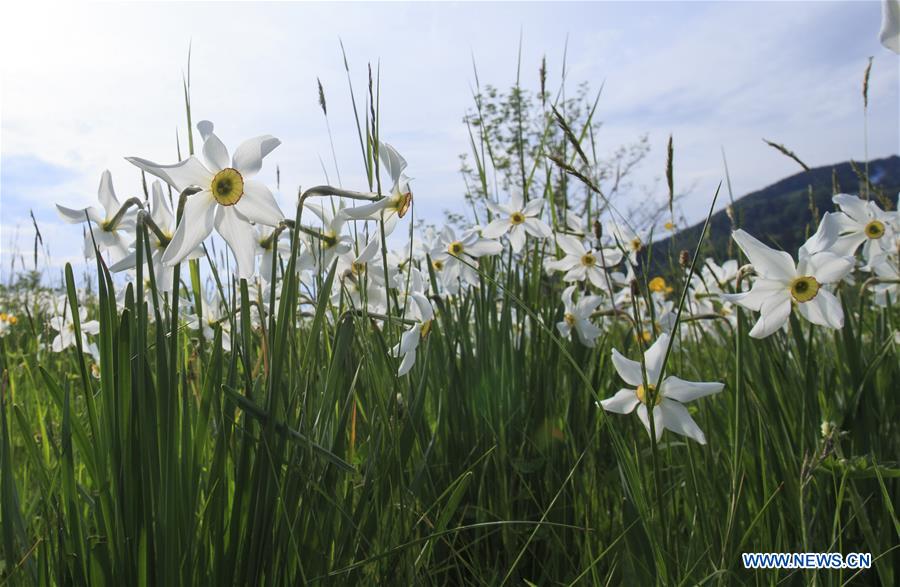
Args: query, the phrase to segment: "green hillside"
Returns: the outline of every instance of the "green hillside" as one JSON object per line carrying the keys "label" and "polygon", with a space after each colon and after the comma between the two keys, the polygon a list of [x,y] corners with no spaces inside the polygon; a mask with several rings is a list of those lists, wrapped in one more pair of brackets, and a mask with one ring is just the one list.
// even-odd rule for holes
{"label": "green hillside", "polygon": [[[816,225],[810,205],[809,189],[811,185],[813,200],[819,217],[827,211],[835,210],[831,198],[835,191],[854,194],[864,194],[863,182],[849,161],[839,164],[813,168],[786,178],[761,190],[746,195],[736,200],[733,205],[735,226],[742,228],[766,243],[796,255],[796,251]],[[893,209],[900,191],[900,155],[869,162],[870,195],[884,207],[886,200]],[[677,258],[679,251],[686,249],[693,252],[703,226],[701,222],[668,238],[655,242],[646,253],[652,259],[653,273],[667,272],[671,258]],[[730,238],[732,223],[724,209],[712,215],[710,233],[704,245],[704,253],[720,261],[735,254],[733,242]],[[728,199],[723,185],[720,201]],[[862,170],[863,164],[857,164],[857,169]]]}

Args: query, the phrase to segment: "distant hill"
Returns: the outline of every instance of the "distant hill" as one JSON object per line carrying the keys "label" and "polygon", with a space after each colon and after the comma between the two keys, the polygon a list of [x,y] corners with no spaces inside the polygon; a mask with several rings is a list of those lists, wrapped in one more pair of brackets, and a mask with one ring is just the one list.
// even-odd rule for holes
{"label": "distant hill", "polygon": [[[819,216],[835,209],[831,200],[835,188],[844,193],[860,194],[864,192],[862,182],[849,161],[811,169],[786,178],[763,189],[736,199],[733,207],[736,224],[765,243],[796,255],[797,250],[816,227],[810,207],[809,186],[812,186],[812,194]],[[700,222],[668,238],[655,242],[644,251],[645,259],[649,256],[652,262],[651,273],[669,273],[671,251],[675,260],[682,249],[694,252],[704,222]],[[871,198],[877,200],[876,191],[887,197],[894,209],[900,189],[900,156],[895,155],[887,158],[869,161],[869,179],[875,190],[870,190]],[[736,255],[731,237],[732,225],[724,209],[712,215],[709,234],[705,242],[702,254],[720,260]],[[727,201],[724,184],[718,201]],[[863,164],[857,162],[857,168],[863,170]]]}

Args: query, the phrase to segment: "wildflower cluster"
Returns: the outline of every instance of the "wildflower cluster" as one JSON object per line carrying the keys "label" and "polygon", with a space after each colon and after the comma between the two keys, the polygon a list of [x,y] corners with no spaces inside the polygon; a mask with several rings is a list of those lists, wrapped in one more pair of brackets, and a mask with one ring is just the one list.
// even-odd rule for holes
{"label": "wildflower cluster", "polygon": [[[289,255],[295,250],[298,284],[310,300],[332,270],[331,303],[403,327],[389,353],[399,361],[397,376],[407,375],[415,365],[420,343],[429,333],[439,305],[471,293],[485,284],[481,264],[502,255],[510,266],[537,262],[551,282],[560,279],[562,286],[556,332],[589,348],[618,320],[628,320],[640,347],[647,347],[640,362],[630,361],[613,349],[613,362],[620,377],[630,386],[598,404],[610,412],[629,413],[636,408],[642,424],[659,439],[664,428],[705,443],[705,437],[681,403],[722,391],[721,383],[693,383],[665,375],[665,361],[681,320],[718,337],[713,320],[736,326],[736,305],[760,314],[749,336],[761,339],[789,326],[788,315],[794,310],[815,325],[836,329],[843,325],[843,311],[834,290],[856,270],[872,274],[876,303],[884,304],[897,294],[898,214],[883,211],[875,202],[844,194],[833,196],[839,211],[825,214],[815,234],[799,250],[796,263],[788,253],[770,248],[741,229],[732,234],[750,265],[707,258],[695,272],[684,275],[686,292],[677,306],[675,288],[659,275],[640,287],[642,255],[648,236],[622,218],[604,223],[567,209],[560,226],[551,227],[543,199],[513,191],[505,203],[486,201],[483,222],[466,227],[427,227],[413,241],[389,250],[387,238],[414,206],[406,161],[393,146],[379,141],[376,152],[391,184],[387,194],[319,186],[300,195],[298,219],[287,219],[269,188],[254,177],[280,141],[268,134],[248,139],[230,155],[208,120],[196,125],[203,139],[201,154],[168,165],[133,156],[127,160],[155,178],[148,197],[118,200],[109,171],[102,174],[98,196],[102,209],[57,207],[66,221],[88,223],[84,255],[107,254],[113,271],[135,276],[139,224],[148,227],[145,282],[153,281],[166,302],[181,279],[180,263],[208,256],[204,243],[214,230],[225,240],[234,258],[234,276],[247,281],[252,300],[251,327],[259,330],[279,298]],[[199,303],[182,302],[187,327],[209,340],[220,330],[223,349],[231,349],[231,330],[245,321],[231,321],[222,285],[202,289]],[[49,323],[57,334],[50,347],[60,352],[76,343],[75,317],[64,311]],[[97,356],[91,339],[99,325],[82,311],[78,317],[81,349]],[[293,250],[283,235],[292,234],[299,240]],[[313,213],[313,223],[300,222],[306,209]]]}

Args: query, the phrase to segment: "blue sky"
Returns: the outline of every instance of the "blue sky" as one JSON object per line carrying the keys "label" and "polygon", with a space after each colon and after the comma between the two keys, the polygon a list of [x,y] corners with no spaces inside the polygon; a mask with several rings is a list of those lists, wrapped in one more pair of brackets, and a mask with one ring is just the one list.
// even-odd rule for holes
{"label": "blue sky", "polygon": [[682,208],[689,220],[700,219],[722,174],[721,150],[725,148],[736,194],[748,193],[796,171],[795,165],[762,143],[762,136],[788,145],[812,166],[865,157],[860,82],[868,56],[875,56],[870,94],[869,157],[900,153],[898,142],[898,58],[878,44],[879,2],[641,2],[637,3],[287,4],[78,4],[57,6],[48,20],[45,7],[3,8],[0,122],[0,279],[7,280],[11,249],[31,250],[30,209],[34,211],[56,264],[80,259],[81,229],[60,222],[52,204],[86,205],[94,201],[101,172],[110,169],[121,199],[140,192],[140,175],[123,158],[131,154],[162,162],[175,161],[175,131],[185,133],[181,80],[191,42],[194,120],[210,119],[227,145],[268,132],[284,142],[268,159],[263,177],[274,183],[275,163],[282,167],[282,204],[291,202],[297,185],[309,186],[324,181],[320,158],[332,169],[328,135],[317,103],[316,77],[324,83],[344,187],[363,187],[357,139],[338,39],[344,40],[357,92],[365,87],[367,62],[381,63],[381,134],[409,160],[418,214],[438,221],[443,209],[463,209],[458,155],[468,150],[462,118],[471,101],[474,58],[481,82],[504,88],[514,83],[519,37],[523,40],[523,84],[536,89],[541,56],[546,55],[552,84],[558,84],[565,49],[569,82],[606,83],[598,114],[604,122],[599,148],[606,153],[647,133],[652,150],[635,181],[661,196],[665,140],[675,134],[677,190],[688,193]]}

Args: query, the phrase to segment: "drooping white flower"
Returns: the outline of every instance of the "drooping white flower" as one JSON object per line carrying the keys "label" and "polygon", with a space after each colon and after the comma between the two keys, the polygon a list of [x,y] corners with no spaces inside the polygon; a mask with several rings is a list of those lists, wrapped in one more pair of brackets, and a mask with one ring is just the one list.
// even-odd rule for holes
{"label": "drooping white flower", "polygon": [[408,373],[415,364],[417,349],[421,341],[429,333],[434,314],[433,308],[425,293],[425,282],[417,272],[411,274],[411,279],[404,306],[406,310],[405,318],[416,320],[415,324],[402,335],[400,343],[392,348],[392,355],[401,358],[401,363],[398,370],[398,376],[402,376]]}
{"label": "drooping white flower", "polygon": [[335,211],[328,205],[323,205],[316,203],[308,203],[304,206],[318,216],[322,222],[322,227],[320,231],[321,238],[315,237],[310,237],[308,250],[301,256],[300,263],[304,265],[313,264],[323,270],[329,267],[336,256],[342,255],[352,250],[353,240],[347,235],[343,234],[343,228],[346,220],[343,214],[343,207]]}
{"label": "drooping white flower", "polygon": [[423,323],[416,323],[401,335],[401,341],[396,346],[392,348],[392,355],[401,358],[401,362],[398,371],[397,375],[402,376],[406,374],[411,370],[415,363],[418,346],[422,337],[423,327]]}
{"label": "drooping white flower", "polygon": [[834,203],[840,207],[841,212],[829,215],[829,218],[834,220],[838,234],[830,249],[839,255],[854,256],[859,246],[863,244],[863,256],[868,267],[878,263],[887,255],[891,253],[896,228],[900,223],[900,216],[897,211],[885,212],[873,201],[864,201],[856,196],[845,194],[838,194],[833,197]]}
{"label": "drooping white flower", "polygon": [[[53,316],[49,322],[50,327],[58,333],[51,342],[51,350],[54,352],[61,352],[66,349],[76,345],[75,322],[71,313],[67,311],[64,316]],[[80,339],[82,348],[86,353],[95,353],[91,343],[87,340],[87,335],[98,335],[100,323],[95,320],[87,320],[87,309],[84,307],[79,307],[79,311]]]}
{"label": "drooping white flower", "polygon": [[409,185],[410,178],[403,173],[407,165],[406,161],[391,145],[379,141],[379,158],[390,176],[392,183],[391,194],[382,199],[362,206],[345,208],[342,213],[347,219],[362,220],[383,220],[386,236],[392,233],[400,219],[405,215],[412,203],[412,195]]}
{"label": "drooping white flower", "polygon": [[338,265],[336,272],[338,277],[335,281],[334,301],[338,302],[342,293],[346,292],[355,308],[361,308],[365,304],[371,311],[378,312],[385,308],[387,299],[383,267],[378,263],[373,263],[380,250],[380,238],[372,237],[361,249],[358,255],[351,250],[339,256]]}
{"label": "drooping white flower", "polygon": [[404,274],[395,274],[393,280],[398,293],[398,306],[401,310],[405,318],[422,322],[432,319],[434,314],[432,306],[427,296],[428,290],[427,281],[419,270],[415,268],[411,268],[408,275]]}
{"label": "drooping white flower", "polygon": [[276,227],[284,217],[273,196],[264,183],[251,179],[262,168],[262,159],[281,143],[278,139],[269,135],[259,136],[243,142],[229,159],[228,149],[213,132],[213,123],[202,120],[197,126],[204,141],[202,149],[203,161],[194,156],[172,165],[161,165],[141,158],[131,157],[127,160],[149,173],[160,178],[180,193],[192,186],[201,190],[188,197],[184,207],[183,217],[162,257],[162,263],[171,266],[182,261],[215,229],[227,242],[237,261],[236,274],[242,278],[249,278],[254,273],[255,253],[255,234],[251,222]]}
{"label": "drooping white flower", "polygon": [[879,38],[881,42],[885,47],[894,52],[900,54],[900,0],[883,0],[882,5],[882,25]]}
{"label": "drooping white flower", "polygon": [[544,239],[553,235],[551,229],[540,217],[545,199],[536,198],[524,204],[522,196],[517,192],[513,192],[508,203],[504,205],[498,205],[488,201],[487,206],[496,217],[481,231],[482,237],[490,239],[497,239],[506,234],[515,253],[519,253],[526,243],[526,233],[535,238]]}
{"label": "drooping white flower", "polygon": [[546,262],[544,266],[547,271],[565,271],[564,280],[568,282],[583,281],[587,279],[597,288],[607,288],[608,284],[604,275],[604,269],[617,265],[622,259],[622,252],[616,249],[595,249],[573,236],[560,233],[557,237],[557,242],[564,253],[564,257],[558,260]]}
{"label": "drooping white flower", "polygon": [[[151,188],[150,217],[163,234],[159,235],[153,230],[147,231],[151,249],[149,259],[153,268],[157,291],[170,293],[173,288],[174,278],[172,269],[163,264],[162,259],[168,242],[172,237],[175,230],[175,218],[166,197],[164,196],[162,184],[158,181],[154,181]],[[133,251],[109,268],[112,272],[118,272],[135,268],[137,260],[136,252]],[[196,259],[203,256],[202,247],[197,246],[184,258],[189,259]],[[146,286],[149,287],[149,277],[145,275],[147,282]]]}
{"label": "drooping white flower", "polygon": [[272,277],[273,263],[277,264],[278,255],[289,254],[291,250],[289,242],[281,237],[285,234],[277,228],[266,227],[261,225],[256,227],[256,256],[260,257],[259,264],[259,270],[260,278],[267,284],[272,282]]}
{"label": "drooping white flower", "polygon": [[[198,318],[197,314],[190,314],[186,307],[184,314],[187,322],[187,326],[193,330],[200,330],[205,340],[210,341],[214,340],[216,326],[221,326],[221,342],[223,350],[227,351],[231,350],[231,332],[230,323],[222,306],[220,296],[215,292],[208,295],[204,290],[201,294],[203,298],[202,303],[202,316]],[[182,301],[187,304],[187,299]]]}
{"label": "drooping white flower", "polygon": [[751,310],[760,312],[760,317],[748,335],[755,338],[765,338],[786,324],[792,308],[796,306],[801,315],[812,323],[831,328],[841,328],[843,324],[843,313],[841,305],[837,298],[823,286],[841,280],[854,267],[854,259],[827,251],[805,254],[803,249],[796,264],[788,253],[771,249],[744,231],[739,229],[731,236],[749,259],[758,276],[749,292],[735,294],[723,294],[723,298]]}
{"label": "drooping white flower", "polygon": [[470,265],[477,265],[477,259],[484,256],[501,254],[503,247],[498,241],[483,238],[473,230],[469,230],[458,238],[451,226],[445,226],[431,252],[433,263],[440,264],[441,279],[445,287],[453,291],[459,281],[470,284],[477,284],[478,276],[476,272]]}
{"label": "drooping white flower", "polygon": [[591,322],[591,316],[594,311],[603,301],[602,297],[594,295],[584,296],[576,302],[572,300],[577,285],[571,285],[565,289],[562,295],[562,299],[564,306],[564,313],[563,320],[557,323],[557,329],[564,338],[570,338],[573,329],[583,345],[593,347],[598,336],[602,333],[601,329]]}
{"label": "drooping white flower", "polygon": [[92,206],[82,209],[73,209],[56,204],[60,216],[68,223],[78,223],[89,221],[93,226],[93,230],[85,233],[84,254],[87,259],[94,259],[94,241],[101,252],[110,252],[112,262],[116,262],[127,255],[129,246],[134,239],[135,210],[125,211],[121,217],[116,218],[122,207],[115,193],[111,175],[108,170],[103,172],[98,190],[98,198],[103,210]]}
{"label": "drooping white flower", "polygon": [[696,382],[686,381],[674,376],[670,376],[663,379],[658,390],[656,385],[660,377],[670,337],[663,333],[644,354],[644,367],[646,371],[646,384],[642,370],[641,363],[628,359],[613,348],[612,355],[613,363],[619,376],[632,387],[620,389],[614,396],[600,402],[604,410],[627,415],[636,409],[640,420],[649,433],[651,429],[648,414],[649,401],[653,401],[653,410],[654,426],[657,442],[661,437],[664,429],[692,438],[701,444],[706,444],[706,439],[702,431],[682,404],[706,396],[720,392],[725,385],[715,382]]}

